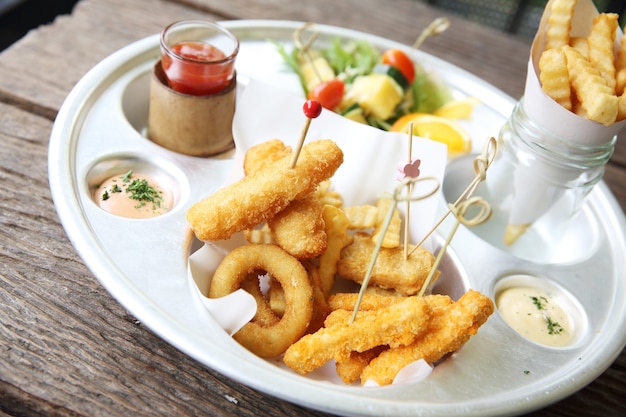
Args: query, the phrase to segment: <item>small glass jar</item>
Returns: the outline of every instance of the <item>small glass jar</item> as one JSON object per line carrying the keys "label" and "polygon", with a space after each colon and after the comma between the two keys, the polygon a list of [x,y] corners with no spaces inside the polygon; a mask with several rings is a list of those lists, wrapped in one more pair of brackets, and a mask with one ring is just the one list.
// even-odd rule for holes
{"label": "small glass jar", "polygon": [[235,62],[239,49],[239,42],[236,36],[224,27],[216,23],[198,20],[187,20],[173,23],[163,30],[160,37],[161,59],[162,65],[169,87],[180,93],[198,96],[217,94],[227,89],[235,80]]}
{"label": "small glass jar", "polygon": [[[566,234],[579,239],[587,239],[587,232],[574,230],[578,227],[582,229],[584,225],[573,221],[580,213],[587,195],[603,177],[605,165],[612,155],[617,136],[613,135],[598,145],[585,145],[554,134],[533,122],[525,112],[523,98],[516,105],[510,117],[501,129],[498,141],[498,153],[488,170],[486,180],[477,190],[476,194],[483,196],[492,206],[494,217],[483,225],[471,230],[495,246],[524,259],[540,262],[552,262]],[[564,258],[579,256],[571,251]]]}

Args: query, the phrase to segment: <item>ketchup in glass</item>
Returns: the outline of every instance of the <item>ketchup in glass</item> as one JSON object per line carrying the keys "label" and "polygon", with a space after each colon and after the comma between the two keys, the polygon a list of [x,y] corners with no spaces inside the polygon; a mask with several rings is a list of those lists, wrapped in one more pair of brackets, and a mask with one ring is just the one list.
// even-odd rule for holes
{"label": "ketchup in glass", "polygon": [[233,83],[235,58],[238,51],[238,40],[229,32],[215,24],[208,22],[195,22],[196,25],[201,25],[201,30],[194,28],[195,32],[190,32],[198,35],[203,39],[193,40],[189,34],[185,35],[182,31],[187,28],[178,26],[183,25],[191,26],[189,22],[180,22],[167,27],[161,36],[162,65],[169,87],[178,92],[190,95],[202,96],[220,93]]}

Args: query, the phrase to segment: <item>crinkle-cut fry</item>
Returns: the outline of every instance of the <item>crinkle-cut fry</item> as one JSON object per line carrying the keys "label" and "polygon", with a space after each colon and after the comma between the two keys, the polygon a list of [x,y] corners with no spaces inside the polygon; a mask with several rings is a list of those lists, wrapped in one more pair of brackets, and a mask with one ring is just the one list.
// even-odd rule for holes
{"label": "crinkle-cut fry", "polygon": [[563,107],[568,110],[572,110],[572,104],[571,95],[572,95],[566,58],[562,48],[545,50],[541,55],[539,62],[541,87],[544,92]]}
{"label": "crinkle-cut fry", "polygon": [[[402,218],[398,209],[396,208],[393,213],[391,221],[385,233],[382,244],[382,248],[396,248],[400,246],[400,241]],[[392,204],[391,198],[385,197],[380,197],[377,201],[378,216],[375,229],[372,235],[373,242],[377,242],[381,233],[389,210]]]}
{"label": "crinkle-cut fry", "polygon": [[247,229],[243,231],[244,238],[250,243],[261,244],[274,244],[275,242],[268,225],[265,222],[260,229]]}
{"label": "crinkle-cut fry", "polygon": [[545,49],[559,48],[566,45],[569,45],[570,37],[570,32],[572,24],[573,13],[577,0],[554,0],[551,5],[550,14],[548,20],[547,43]]}
{"label": "crinkle-cut fry", "polygon": [[363,352],[351,352],[349,356],[336,362],[335,365],[337,374],[345,384],[351,384],[356,381],[358,381],[363,370],[369,363],[372,360],[385,350],[390,348],[387,346],[382,345]]}
{"label": "crinkle-cut fry", "polygon": [[348,228],[349,222],[343,211],[335,206],[325,205],[322,212],[322,216],[324,220],[327,237],[327,250],[318,257],[319,267],[319,274],[324,294],[328,297],[335,282],[335,276],[337,272],[337,264],[340,258],[342,249],[349,243],[351,239],[347,232]]}
{"label": "crinkle-cut fry", "polygon": [[322,205],[331,205],[337,207],[343,207],[343,200],[342,196],[339,192],[330,190],[331,183],[330,180],[321,182],[315,192],[315,194]]}
{"label": "crinkle-cut fry", "polygon": [[625,90],[626,84],[626,36],[622,36],[620,42],[620,46],[617,52],[615,61],[616,75],[616,95],[621,96]]}
{"label": "crinkle-cut fry", "polygon": [[343,207],[343,210],[350,222],[349,229],[353,230],[374,228],[377,224],[379,220],[378,217],[378,207],[371,205],[362,205],[358,206]]}
{"label": "crinkle-cut fry", "polygon": [[494,311],[494,305],[490,298],[476,291],[469,289],[457,302],[438,308],[431,308],[432,315],[428,327],[425,332],[410,345],[384,351],[364,368],[361,377],[362,384],[369,380],[376,381],[380,386],[391,384],[399,371],[407,365],[420,359],[424,359],[431,364],[439,360],[445,355],[458,349],[469,340]]}
{"label": "crinkle-cut fry", "polygon": [[626,94],[622,93],[623,94],[618,97],[618,114],[616,120],[617,121],[621,121],[626,119]]}
{"label": "crinkle-cut fry", "polygon": [[286,208],[278,213],[273,217],[266,221],[269,226],[274,240],[277,244],[290,254],[300,260],[315,258],[325,251],[327,246],[327,238],[324,221],[322,217],[322,211],[323,207],[315,195],[312,193],[304,198],[292,201]]}
{"label": "crinkle-cut fry", "polygon": [[249,175],[271,165],[282,158],[291,155],[291,148],[278,139],[272,139],[250,147],[246,152],[244,158],[243,167],[245,175]]}
{"label": "crinkle-cut fry", "polygon": [[350,324],[352,312],[344,310],[337,310],[332,312],[327,319],[334,315],[340,317],[333,326],[322,328],[316,332],[304,336],[286,350],[283,359],[284,363],[296,372],[304,375],[335,358],[341,359],[349,356],[352,351],[362,352],[381,345],[400,346],[409,343],[428,326],[429,316],[429,309],[422,297],[407,297],[404,302],[374,311],[360,311]]}
{"label": "crinkle-cut fry", "polygon": [[587,38],[585,37],[574,37],[570,38],[570,46],[579,51],[583,56],[588,57],[589,52],[589,48]]}
{"label": "crinkle-cut fry", "polygon": [[[435,258],[433,254],[421,247],[417,249],[405,260],[403,247],[395,248],[381,248],[371,274],[369,283],[385,289],[393,289],[404,295],[415,295],[420,291],[430,271],[434,264]],[[340,276],[358,283],[362,283],[366,275],[369,264],[376,245],[368,233],[358,232],[354,234],[352,243],[344,248],[341,252],[341,257],[337,265],[337,271]],[[410,252],[414,246],[410,246]]]}
{"label": "crinkle-cut fry", "polygon": [[588,57],[591,65],[598,69],[610,88],[615,92],[616,81],[615,58],[614,52],[615,42],[618,26],[618,15],[614,13],[601,13],[594,18],[592,28],[587,38],[588,42]]}
{"label": "crinkle-cut fry", "polygon": [[569,46],[563,47],[567,60],[568,69],[570,76],[570,81],[576,93],[577,98],[589,119],[605,125],[609,125],[615,122],[618,110],[618,100],[614,93],[614,89],[607,85],[599,70],[593,67],[588,60],[584,57],[576,50]]}
{"label": "crinkle-cut fry", "polygon": [[186,213],[187,221],[198,239],[204,241],[216,241],[230,238],[236,232],[252,228],[274,216],[289,205],[292,201],[303,197],[314,191],[320,182],[331,178],[343,162],[343,152],[332,140],[317,140],[309,142],[304,145],[294,168],[290,168],[290,156],[284,157],[268,167],[255,172],[228,186],[221,188],[211,195],[193,205]]}

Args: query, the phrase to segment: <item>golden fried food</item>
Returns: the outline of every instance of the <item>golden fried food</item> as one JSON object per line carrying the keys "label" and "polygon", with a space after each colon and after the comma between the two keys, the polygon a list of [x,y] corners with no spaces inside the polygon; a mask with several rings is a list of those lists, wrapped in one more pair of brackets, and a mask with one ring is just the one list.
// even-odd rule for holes
{"label": "golden fried food", "polygon": [[424,359],[428,363],[433,364],[449,353],[457,349],[467,342],[470,338],[494,311],[494,305],[490,298],[474,290],[469,290],[458,301],[453,303],[429,304],[432,316],[427,329],[410,345],[384,351],[365,367],[361,375],[361,384],[371,379],[381,385],[391,384],[399,371],[407,365],[420,359]]}
{"label": "golden fried food", "polygon": [[541,55],[539,62],[541,87],[544,92],[567,110],[572,110],[572,106],[571,89],[566,58],[562,48],[545,50]]}
{"label": "golden fried food", "polygon": [[[394,289],[404,295],[415,295],[420,291],[435,261],[434,255],[421,247],[416,249],[405,261],[403,247],[381,248],[371,275],[370,284],[387,289]],[[376,245],[369,234],[362,232],[358,232],[354,235],[352,243],[344,248],[341,252],[341,257],[337,265],[337,271],[340,276],[358,283],[362,283],[366,275],[369,264]],[[412,244],[409,251],[413,250]]]}
{"label": "golden fried food", "polygon": [[[209,289],[209,298],[220,298],[237,290],[250,278],[265,272],[281,283],[286,302],[283,316],[273,324],[264,314],[262,321],[255,321],[254,318],[233,335],[238,342],[252,352],[262,357],[274,357],[281,354],[304,334],[311,320],[313,307],[313,292],[307,272],[300,262],[276,245],[262,245],[248,244],[234,249],[226,255],[216,270]],[[266,299],[250,286],[258,305],[257,320],[261,310],[265,314],[269,308]]]}
{"label": "golden fried food", "polygon": [[203,241],[228,239],[237,232],[252,228],[271,218],[284,209],[293,201],[302,198],[315,190],[319,183],[332,177],[343,161],[343,152],[332,140],[316,140],[304,145],[294,168],[290,168],[290,156],[283,157],[269,167],[254,172],[229,186],[219,189],[215,193],[193,205],[187,212],[188,223],[198,239]]}
{"label": "golden fried food", "polygon": [[379,223],[379,212],[378,207],[371,205],[363,205],[359,206],[352,206],[343,208],[343,210],[349,220],[349,229],[353,230],[374,228]]}
{"label": "golden fried food", "polygon": [[586,37],[574,37],[570,39],[570,46],[579,51],[583,56],[588,57],[589,55],[589,47],[588,42]]}
{"label": "golden fried food", "polygon": [[599,70],[592,66],[590,62],[576,50],[568,45],[562,48],[566,56],[570,80],[575,91],[577,98],[581,105],[588,119],[607,125],[614,123],[616,119],[618,110],[618,100],[614,93],[614,89],[608,86],[601,74]]}
{"label": "golden fried food", "polygon": [[372,360],[385,350],[390,348],[384,344],[363,352],[351,352],[347,358],[342,358],[336,361],[336,370],[337,374],[345,384],[350,384],[359,380],[363,370],[369,363]]}
{"label": "golden fried food", "polygon": [[349,357],[351,351],[362,352],[381,345],[388,345],[392,347],[402,346],[409,343],[427,327],[429,316],[428,306],[422,297],[407,297],[400,303],[374,311],[358,311],[354,322],[350,323],[352,312],[345,310],[335,310],[328,316],[324,327],[314,333],[304,336],[286,350],[283,360],[285,364],[295,371],[301,374],[306,374],[336,357],[338,360]]}
{"label": "golden fried food", "polygon": [[577,0],[556,0],[552,2],[548,23],[547,42],[546,49],[559,48],[566,45],[569,45],[570,39],[570,33],[572,25],[573,13]]}
{"label": "golden fried food", "polygon": [[309,275],[313,293],[313,311],[311,320],[306,332],[307,333],[313,333],[320,329],[324,324],[324,322],[330,311],[326,295],[324,292],[324,286],[319,273],[319,269],[310,261],[304,261],[303,264]]}
{"label": "golden fried food", "polygon": [[[400,239],[402,220],[400,213],[398,209],[394,209],[391,221],[386,229],[382,244],[382,248],[397,248],[400,244]],[[380,235],[383,231],[384,224],[392,204],[392,200],[389,198],[382,197],[377,200],[376,204],[378,215],[372,238],[374,242],[378,241]]]}
{"label": "golden fried food", "polygon": [[338,191],[334,191],[330,189],[331,183],[329,179],[320,183],[315,192],[313,192],[322,205],[330,205],[338,208],[343,206],[343,199],[341,195]]}
{"label": "golden fried food", "polygon": [[[366,311],[376,310],[382,308],[401,302],[403,298],[399,296],[382,295],[374,294],[365,294],[362,298],[359,308],[359,310]],[[353,310],[359,295],[358,293],[337,293],[330,296],[328,300],[328,304],[331,311],[340,309],[345,310]]]}
{"label": "golden fried food", "polygon": [[626,84],[626,36],[622,36],[620,42],[620,46],[616,54],[615,62],[616,76],[616,95],[621,96],[625,90]]}
{"label": "golden fried food", "polygon": [[327,237],[325,227],[325,223],[322,217],[323,206],[314,193],[311,194],[301,199],[295,200],[284,209],[271,218],[267,220],[274,240],[281,247],[293,256],[299,259],[308,259],[317,257],[325,251],[327,247]]}
{"label": "golden fried food", "polygon": [[242,232],[247,242],[251,243],[264,244],[275,244],[274,239],[267,223],[263,223],[262,228],[246,229]]}
{"label": "golden fried food", "polygon": [[351,241],[351,237],[347,233],[349,221],[342,210],[334,206],[325,205],[322,214],[326,230],[327,240],[327,250],[319,256],[319,273],[324,293],[328,298],[330,294],[335,281],[335,277],[337,270],[337,264],[340,258],[342,249]]}
{"label": "golden fried food", "polygon": [[588,58],[592,66],[597,68],[609,87],[615,92],[615,88],[616,82],[615,77],[616,73],[615,68],[614,44],[618,27],[618,15],[614,13],[602,13],[594,18],[592,28],[588,38]]}
{"label": "golden fried food", "polygon": [[243,167],[245,175],[250,175],[265,168],[270,167],[281,158],[289,156],[292,154],[292,149],[288,146],[278,139],[273,139],[258,144],[251,147],[246,151],[244,158]]}

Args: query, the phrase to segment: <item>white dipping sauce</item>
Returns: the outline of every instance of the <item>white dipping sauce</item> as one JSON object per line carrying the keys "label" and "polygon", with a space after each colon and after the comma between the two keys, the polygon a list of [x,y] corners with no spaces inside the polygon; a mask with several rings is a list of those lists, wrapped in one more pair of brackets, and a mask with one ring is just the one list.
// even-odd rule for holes
{"label": "white dipping sauce", "polygon": [[136,219],[152,218],[163,214],[171,209],[173,202],[173,196],[171,192],[162,190],[155,180],[145,175],[128,171],[127,173],[111,177],[98,186],[93,195],[94,201],[103,209],[108,212],[119,216]]}
{"label": "white dipping sauce", "polygon": [[548,293],[539,289],[530,287],[509,287],[500,292],[496,300],[497,307],[502,317],[513,329],[526,338],[537,343],[553,347],[562,347],[571,344],[573,340],[573,325],[569,315]]}

